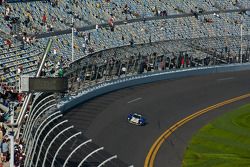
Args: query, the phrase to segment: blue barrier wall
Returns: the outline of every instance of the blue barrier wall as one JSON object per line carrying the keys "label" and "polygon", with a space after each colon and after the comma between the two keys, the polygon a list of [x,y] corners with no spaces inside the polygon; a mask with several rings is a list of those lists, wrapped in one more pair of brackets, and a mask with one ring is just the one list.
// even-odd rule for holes
{"label": "blue barrier wall", "polygon": [[88,88],[78,93],[78,95],[65,98],[64,97],[60,103],[59,101],[58,108],[63,112],[65,112],[73,108],[77,105],[82,103],[93,98],[109,92],[124,88],[142,84],[144,84],[158,81],[172,79],[195,76],[213,74],[213,73],[234,72],[239,71],[250,70],[250,63],[245,63],[247,64],[235,64],[219,66],[206,67],[188,68],[188,69],[168,71],[156,72],[149,73],[125,77],[110,81],[104,82]]}

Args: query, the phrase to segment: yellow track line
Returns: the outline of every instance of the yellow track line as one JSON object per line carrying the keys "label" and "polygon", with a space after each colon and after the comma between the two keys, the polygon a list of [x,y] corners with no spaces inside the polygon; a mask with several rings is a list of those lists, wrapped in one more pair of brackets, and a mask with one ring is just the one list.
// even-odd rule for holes
{"label": "yellow track line", "polygon": [[250,97],[250,93],[245,95],[244,95],[227,100],[216,104],[208,107],[204,109],[198,111],[184,118],[173,125],[162,134],[154,143],[151,147],[147,155],[144,163],[144,167],[153,167],[154,165],[154,161],[157,153],[162,144],[173,132],[186,123],[195,118],[217,108],[221,107],[234,102]]}

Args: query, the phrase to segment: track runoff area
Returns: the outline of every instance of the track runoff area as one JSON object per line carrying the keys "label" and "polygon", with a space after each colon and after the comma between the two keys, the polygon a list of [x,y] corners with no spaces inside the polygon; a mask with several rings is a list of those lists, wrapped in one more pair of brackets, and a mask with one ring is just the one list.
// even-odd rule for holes
{"label": "track runoff area", "polygon": [[[248,94],[247,94],[230,99],[216,104],[203,109],[196,112],[184,118],[177,122],[168,129],[154,142],[147,155],[144,163],[144,167],[152,167],[154,166],[154,162],[158,152],[161,146],[164,142],[164,141],[168,139],[168,137],[180,127],[183,126],[190,121],[208,112],[213,110],[224,106],[250,97],[250,93]],[[190,152],[189,151],[186,155],[187,159],[190,155]],[[189,162],[185,161],[184,162],[184,166],[188,165],[187,163]],[[248,105],[249,110],[248,111],[250,110],[250,105]],[[189,163],[191,163],[196,160],[192,159],[194,160]],[[200,140],[198,139],[194,139],[194,141],[196,140]]]}
{"label": "track runoff area", "polygon": [[192,139],[187,148],[182,165],[183,167],[194,166],[214,166],[221,167],[225,166],[230,167],[241,166],[243,167],[250,166],[250,161],[249,157],[250,149],[250,137],[249,133],[250,129],[250,104],[247,104],[231,112],[227,113],[220,117],[216,119],[207,125],[202,128]]}

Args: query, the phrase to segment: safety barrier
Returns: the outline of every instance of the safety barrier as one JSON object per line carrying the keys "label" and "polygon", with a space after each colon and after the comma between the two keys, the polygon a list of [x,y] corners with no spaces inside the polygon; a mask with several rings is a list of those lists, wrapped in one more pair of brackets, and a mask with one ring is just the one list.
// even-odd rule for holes
{"label": "safety barrier", "polygon": [[58,104],[58,108],[59,108],[61,112],[65,112],[79,104],[80,104],[88,100],[106,93],[120,89],[137,85],[149,83],[164,80],[195,76],[215,73],[232,72],[237,71],[250,70],[250,63],[246,63],[244,64],[235,64],[215,66],[201,67],[191,68],[187,68],[180,70],[163,71],[157,72],[151,72],[149,73],[130,76],[125,77],[121,77],[117,79],[97,84],[86,89],[80,92],[78,92],[78,94],[74,96],[69,96],[62,98],[60,102]]}
{"label": "safety barrier", "polygon": [[[119,166],[124,167],[128,165],[118,159],[117,155],[111,155],[105,151],[103,147],[98,146],[90,139],[86,138],[82,132],[75,129],[73,125],[70,125],[70,123],[62,118],[63,114],[56,107],[56,98],[55,94],[36,94],[29,115],[28,119],[24,127],[23,131],[21,138],[24,143],[24,152],[27,157],[24,161],[24,167],[39,167],[37,166],[45,167],[49,166],[51,167],[60,166],[64,167],[69,166],[78,166],[90,164],[95,164],[101,167],[112,161],[113,166]],[[74,159],[74,155],[79,156],[78,160]],[[65,151],[70,145],[70,149],[65,152]]]}

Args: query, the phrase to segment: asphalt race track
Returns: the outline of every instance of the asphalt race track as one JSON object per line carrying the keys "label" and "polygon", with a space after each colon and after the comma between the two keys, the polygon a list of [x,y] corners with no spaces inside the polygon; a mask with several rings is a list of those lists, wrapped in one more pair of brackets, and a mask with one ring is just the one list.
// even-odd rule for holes
{"label": "asphalt race track", "polygon": [[[118,155],[119,159],[129,164],[133,164],[136,167],[143,167],[146,156],[151,146],[158,137],[167,129],[177,121],[199,110],[215,104],[250,92],[250,71],[245,71],[241,72],[215,74],[171,80],[162,81],[155,83],[147,84],[124,89],[101,96],[96,98],[76,107],[66,114],[64,118],[69,120],[75,127],[83,132],[87,137],[92,138],[95,143],[105,148],[109,152],[114,155]],[[171,135],[165,142],[160,149],[156,157],[155,162],[155,167],[180,167],[181,165],[183,154],[188,142],[196,131],[204,125],[216,117],[226,112],[234,109],[246,103],[250,103],[250,98],[237,102],[228,105],[210,112],[186,124]],[[127,115],[132,112],[137,112],[143,114],[147,120],[147,125],[140,127],[127,123]]]}

